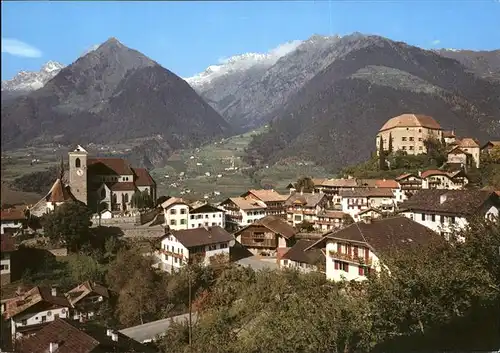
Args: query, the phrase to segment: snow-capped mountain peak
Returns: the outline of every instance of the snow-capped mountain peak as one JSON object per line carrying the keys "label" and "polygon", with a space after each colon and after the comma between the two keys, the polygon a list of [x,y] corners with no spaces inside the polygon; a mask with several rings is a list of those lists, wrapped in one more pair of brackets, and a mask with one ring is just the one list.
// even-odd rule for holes
{"label": "snow-capped mountain peak", "polygon": [[240,71],[244,71],[255,66],[265,66],[269,67],[276,63],[280,58],[296,49],[303,41],[296,40],[285,43],[265,53],[246,53],[225,58],[219,60],[219,64],[211,65],[204,71],[191,77],[185,79],[192,87],[200,87],[210,83],[213,79]]}
{"label": "snow-capped mountain peak", "polygon": [[36,90],[42,87],[51,79],[60,72],[64,65],[60,63],[53,61],[49,61],[44,64],[39,72],[25,71],[21,71],[17,74],[10,80],[2,81],[1,90],[3,91],[24,92],[28,92]]}

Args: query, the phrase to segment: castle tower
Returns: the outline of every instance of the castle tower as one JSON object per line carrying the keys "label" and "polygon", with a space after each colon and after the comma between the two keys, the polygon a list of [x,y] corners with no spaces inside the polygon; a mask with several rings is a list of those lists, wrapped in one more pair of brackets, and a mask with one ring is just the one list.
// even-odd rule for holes
{"label": "castle tower", "polygon": [[76,149],[69,153],[69,185],[72,193],[76,198],[78,200],[86,204],[88,203],[87,186],[87,158],[88,154],[86,150],[79,145],[78,145]]}

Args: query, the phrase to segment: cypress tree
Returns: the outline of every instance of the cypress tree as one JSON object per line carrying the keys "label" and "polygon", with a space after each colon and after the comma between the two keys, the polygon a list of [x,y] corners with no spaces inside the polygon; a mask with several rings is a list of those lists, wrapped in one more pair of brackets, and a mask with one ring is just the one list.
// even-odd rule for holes
{"label": "cypress tree", "polygon": [[385,170],[386,163],[385,162],[385,154],[383,141],[383,137],[381,136],[380,135],[379,146],[379,169],[381,170]]}
{"label": "cypress tree", "polygon": [[389,155],[393,153],[393,148],[392,135],[390,132],[389,136],[388,149],[388,155]]}

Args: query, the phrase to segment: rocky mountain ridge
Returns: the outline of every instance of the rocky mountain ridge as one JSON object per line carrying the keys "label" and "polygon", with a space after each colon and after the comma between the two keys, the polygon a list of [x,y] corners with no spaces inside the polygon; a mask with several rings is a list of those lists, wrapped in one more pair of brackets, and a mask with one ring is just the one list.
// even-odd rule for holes
{"label": "rocky mountain ridge", "polygon": [[2,105],[2,149],[55,141],[62,144],[83,143],[99,143],[124,142],[134,139],[161,135],[162,149],[168,152],[180,148],[196,146],[217,136],[224,136],[230,129],[226,121],[206,103],[195,92],[184,80],[137,51],[127,47],[114,38],[111,38],[96,49],[79,58],[72,64],[64,68],[41,88],[25,96],[10,101]]}

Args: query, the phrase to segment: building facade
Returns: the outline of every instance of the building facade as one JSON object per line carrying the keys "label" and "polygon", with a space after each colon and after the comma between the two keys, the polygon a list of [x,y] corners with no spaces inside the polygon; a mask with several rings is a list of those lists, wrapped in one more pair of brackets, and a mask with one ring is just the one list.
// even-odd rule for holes
{"label": "building facade", "polygon": [[392,139],[392,151],[403,151],[410,155],[422,154],[427,152],[425,141],[432,138],[438,141],[442,141],[442,129],[438,122],[433,118],[429,116],[414,114],[404,114],[388,120],[379,131],[376,137],[376,148],[378,153],[382,141],[383,147],[386,152],[389,148],[389,140]]}

